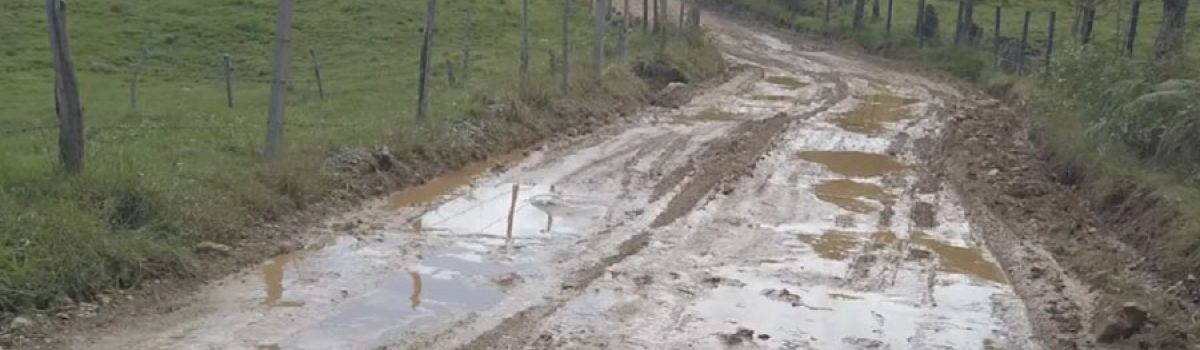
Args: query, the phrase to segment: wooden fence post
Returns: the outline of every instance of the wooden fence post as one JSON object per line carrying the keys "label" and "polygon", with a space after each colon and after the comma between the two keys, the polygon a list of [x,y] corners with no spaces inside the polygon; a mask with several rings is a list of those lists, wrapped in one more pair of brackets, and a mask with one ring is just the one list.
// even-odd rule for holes
{"label": "wooden fence post", "polygon": [[515,218],[516,205],[518,201],[519,195],[519,184],[514,183],[512,187],[512,193],[511,200],[510,209],[507,222],[506,239],[507,242],[511,242],[513,237],[513,229]]}
{"label": "wooden fence post", "polygon": [[522,92],[526,91],[528,82],[529,48],[528,36],[529,32],[528,15],[528,0],[522,0],[521,4],[522,8],[521,25],[521,36],[519,78],[520,89]]}
{"label": "wooden fence post", "polygon": [[832,6],[832,0],[825,0],[824,26],[825,34],[828,34],[830,30],[830,26]]}
{"label": "wooden fence post", "polygon": [[149,54],[150,36],[148,33],[144,40],[142,47],[141,55],[133,71],[130,86],[130,107],[131,111],[136,112],[138,111],[138,84],[141,72]]}
{"label": "wooden fence post", "polygon": [[273,159],[279,151],[281,141],[286,100],[286,88],[288,81],[288,71],[287,67],[289,58],[291,36],[290,32],[293,12],[294,0],[278,0],[276,35],[276,48],[273,66],[274,70],[270,97],[265,153],[268,159]]}
{"label": "wooden fence post", "polygon": [[993,56],[993,69],[998,69],[999,65],[1000,50],[1001,42],[1001,30],[1002,6],[995,6],[995,12]]}
{"label": "wooden fence post", "polygon": [[593,73],[597,80],[601,79],[604,66],[605,41],[606,31],[607,0],[596,0],[593,4],[593,15],[594,23],[593,40],[592,63]]}
{"label": "wooden fence post", "polygon": [[630,7],[630,0],[624,0],[623,9],[619,34],[618,51],[618,55],[622,61],[625,60],[627,54],[629,21],[631,17],[629,13]]}
{"label": "wooden fence post", "polygon": [[923,48],[925,44],[925,37],[924,32],[926,12],[926,0],[918,0],[918,10],[916,28],[916,33],[918,40],[919,48]]}
{"label": "wooden fence post", "polygon": [[55,93],[56,109],[59,121],[59,155],[65,171],[70,174],[80,173],[83,169],[85,144],[84,140],[82,110],[69,42],[69,34],[67,30],[67,4],[61,0],[45,0],[50,45],[55,73]]}
{"label": "wooden fence post", "polygon": [[650,13],[649,0],[643,0],[642,15],[642,32],[644,36],[647,33],[650,19]]}
{"label": "wooden fence post", "polygon": [[309,51],[313,66],[314,74],[316,81],[320,98],[323,99],[325,98],[325,94],[323,86],[323,82],[321,72],[320,63],[314,49],[310,49]]}
{"label": "wooden fence post", "polygon": [[461,81],[464,83],[468,82],[469,78],[471,54],[474,28],[474,18],[475,6],[473,3],[467,10],[464,38],[463,59],[461,70]]}
{"label": "wooden fence post", "polygon": [[1020,52],[1018,58],[1018,74],[1024,74],[1025,58],[1025,53],[1027,48],[1028,42],[1028,32],[1030,19],[1031,15],[1031,11],[1026,10],[1024,14]]}
{"label": "wooden fence post", "polygon": [[428,78],[431,62],[431,49],[435,28],[436,0],[427,0],[427,3],[420,58],[418,90],[417,117],[418,120],[425,120],[427,116],[429,102],[428,101]]}
{"label": "wooden fence post", "polygon": [[956,20],[953,41],[953,46],[959,46],[961,39],[964,24],[963,22],[965,15],[965,2],[961,0],[958,3]]}
{"label": "wooden fence post", "polygon": [[687,5],[686,0],[680,0],[676,1],[679,6],[679,14],[678,18],[677,27],[682,31],[683,27],[684,29],[685,12]]}
{"label": "wooden fence post", "polygon": [[1049,15],[1049,23],[1046,52],[1045,55],[1045,77],[1048,79],[1051,73],[1051,62],[1054,45],[1055,30],[1056,12],[1052,10]]}
{"label": "wooden fence post", "polygon": [[570,62],[569,55],[570,57],[569,40],[570,36],[569,29],[569,20],[571,13],[571,0],[563,0],[562,33],[561,73],[561,88],[564,93],[569,91],[570,84],[569,80]]}
{"label": "wooden fence post", "polygon": [[852,15],[852,30],[856,31],[862,28],[864,24],[865,10],[866,0],[854,0],[854,7]]}
{"label": "wooden fence post", "polygon": [[893,13],[893,4],[894,0],[888,0],[887,10],[886,27],[886,33],[890,34],[891,33]]}
{"label": "wooden fence post", "polygon": [[233,104],[232,81],[232,65],[231,60],[229,54],[225,54],[223,58],[224,64],[224,75],[227,105],[229,108],[233,108]]}
{"label": "wooden fence post", "polygon": [[1140,6],[1141,0],[1135,0],[1132,5],[1131,12],[1130,22],[1125,43],[1125,48],[1127,56],[1132,57],[1134,52],[1135,41],[1139,19]]}
{"label": "wooden fence post", "polygon": [[659,33],[661,30],[661,18],[659,6],[660,4],[660,0],[649,0],[653,2],[652,7],[653,17],[654,15],[652,28],[654,33]]}
{"label": "wooden fence post", "polygon": [[1085,8],[1083,16],[1084,16],[1083,21],[1081,24],[1082,27],[1080,33],[1080,42],[1085,45],[1089,43],[1091,39],[1092,33],[1094,28],[1095,8]]}

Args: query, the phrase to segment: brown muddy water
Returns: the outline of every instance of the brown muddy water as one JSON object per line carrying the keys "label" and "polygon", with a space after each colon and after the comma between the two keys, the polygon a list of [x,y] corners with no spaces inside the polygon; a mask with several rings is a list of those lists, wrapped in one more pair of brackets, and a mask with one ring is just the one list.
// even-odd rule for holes
{"label": "brown muddy water", "polygon": [[863,200],[867,199],[879,202],[885,202],[894,200],[894,196],[888,193],[881,187],[874,184],[858,182],[846,179],[836,179],[822,182],[816,185],[813,190],[818,199],[835,205],[846,210],[858,213],[866,213],[874,211],[877,207]]}
{"label": "brown muddy water", "polygon": [[998,265],[984,258],[984,251],[982,247],[978,246],[963,247],[955,246],[941,241],[923,232],[917,231],[910,234],[911,242],[931,250],[937,255],[940,268],[948,272],[966,275],[990,281],[1001,283],[1007,283],[1007,279]]}
{"label": "brown muddy water", "polygon": [[866,97],[858,107],[835,120],[835,124],[844,130],[862,134],[876,135],[888,130],[888,125],[897,122],[910,118],[911,116],[905,107],[918,101],[889,94],[873,94]]}
{"label": "brown muddy water", "polygon": [[480,176],[495,168],[521,160],[528,149],[519,149],[514,151],[469,164],[458,170],[435,178],[421,185],[412,187],[393,193],[389,197],[390,208],[394,210],[409,207],[418,206],[432,202],[457,189],[468,185]]}
{"label": "brown muddy water", "polygon": [[855,151],[804,151],[799,154],[799,158],[812,162],[822,164],[831,171],[840,175],[850,177],[874,177],[905,169],[906,165],[888,155]]}
{"label": "brown muddy water", "polygon": [[843,260],[847,258],[850,252],[859,247],[860,243],[855,234],[850,232],[831,230],[818,236],[802,234],[798,235],[798,239],[803,242],[808,243],[821,258],[832,260]]}

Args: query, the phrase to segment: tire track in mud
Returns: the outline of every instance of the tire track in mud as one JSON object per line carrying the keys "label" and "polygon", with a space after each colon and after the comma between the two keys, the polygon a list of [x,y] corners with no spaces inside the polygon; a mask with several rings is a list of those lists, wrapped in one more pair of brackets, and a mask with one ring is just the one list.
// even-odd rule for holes
{"label": "tire track in mud", "polygon": [[[763,155],[772,149],[776,138],[785,132],[790,124],[825,112],[849,96],[848,86],[833,74],[813,74],[833,87],[821,90],[814,100],[816,106],[811,110],[798,114],[790,115],[781,113],[766,119],[743,121],[723,136],[705,143],[700,154],[661,178],[654,186],[651,201],[657,200],[675,188],[679,189],[667,204],[666,208],[651,221],[650,228],[662,227],[689,213],[717,187],[750,172]],[[546,302],[524,309],[505,319],[497,326],[484,332],[458,349],[464,350],[488,349],[524,346],[533,342],[536,335],[529,332],[538,329],[538,325],[568,302],[579,296],[610,267],[643,250],[653,236],[653,231],[643,231],[620,243],[615,253],[605,257],[587,267],[570,273],[563,283],[562,292]],[[676,136],[672,139],[642,144],[643,150],[669,144],[662,157],[658,157],[660,165],[686,145],[686,140]],[[625,149],[620,154],[634,153],[634,159],[629,159],[621,169],[628,169],[639,161],[637,155],[644,152]],[[745,89],[758,81],[750,80],[737,83]],[[765,74],[758,74],[754,79],[765,80]],[[616,160],[612,156],[605,161]]]}
{"label": "tire track in mud", "polygon": [[[778,114],[768,119],[742,122],[726,137],[710,141],[701,155],[682,168],[673,171],[668,177],[669,181],[685,177],[677,194],[671,198],[663,212],[658,215],[650,225],[654,228],[665,226],[690,212],[718,186],[749,172],[767,151],[771,150],[776,138],[787,130],[787,126],[795,121],[806,119],[827,111],[838,102],[847,98],[848,90],[844,83],[836,84],[834,89],[822,91],[824,96],[818,98],[819,105],[810,111],[797,115]],[[662,185],[655,186],[655,193],[665,192]],[[831,78],[827,75],[820,75],[825,81]]]}

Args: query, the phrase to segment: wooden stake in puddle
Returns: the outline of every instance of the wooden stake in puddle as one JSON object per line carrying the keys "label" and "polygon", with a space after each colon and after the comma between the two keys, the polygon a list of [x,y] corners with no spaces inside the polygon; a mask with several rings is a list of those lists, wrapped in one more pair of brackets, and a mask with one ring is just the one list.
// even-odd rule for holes
{"label": "wooden stake in puddle", "polygon": [[513,226],[515,215],[515,211],[518,198],[519,184],[514,183],[512,187],[512,197],[510,207],[510,211],[508,217],[508,221],[506,237],[508,242],[512,242],[512,236]]}

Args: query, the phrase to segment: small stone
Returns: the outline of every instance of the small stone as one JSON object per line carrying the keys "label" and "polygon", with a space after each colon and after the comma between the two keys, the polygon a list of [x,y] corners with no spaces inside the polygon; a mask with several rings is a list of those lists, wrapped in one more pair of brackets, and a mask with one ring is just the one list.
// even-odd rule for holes
{"label": "small stone", "polygon": [[196,245],[196,250],[203,253],[209,253],[228,254],[232,251],[232,247],[226,245],[208,241],[200,243]]}
{"label": "small stone", "polygon": [[770,335],[763,333],[760,334],[756,337],[761,340],[768,340],[770,339]]}

